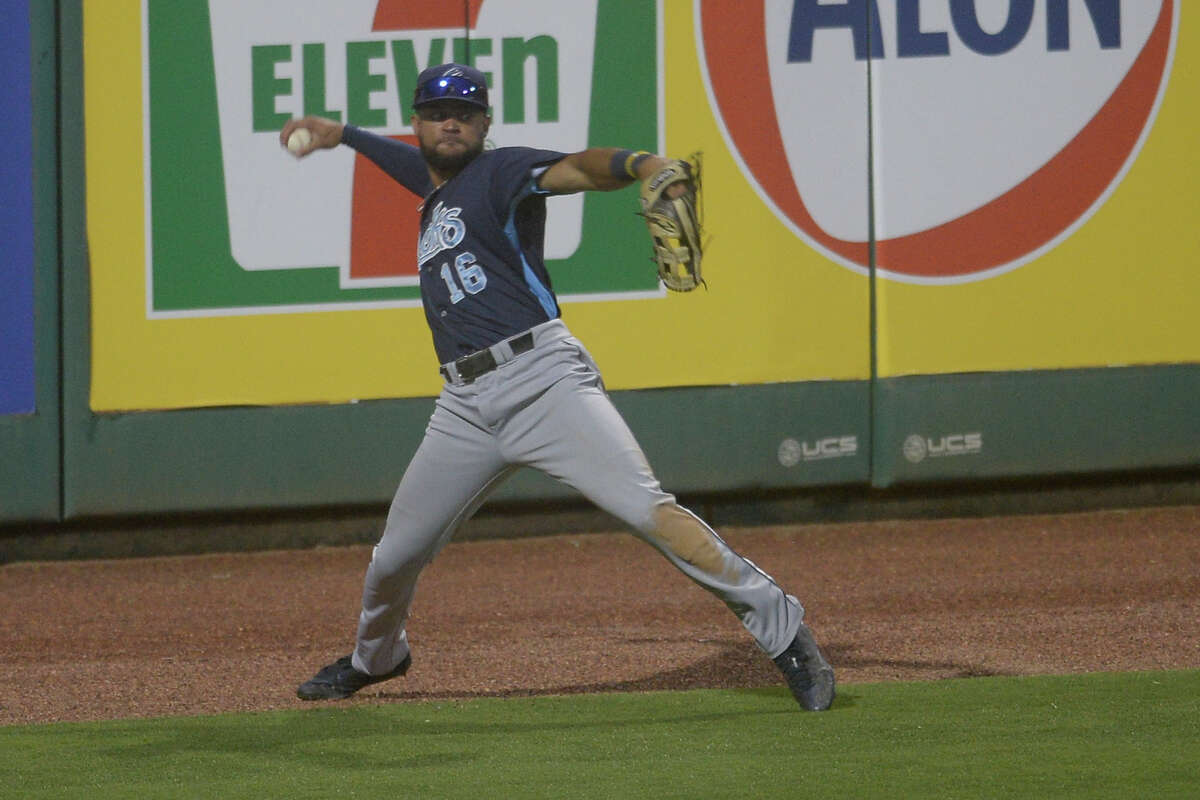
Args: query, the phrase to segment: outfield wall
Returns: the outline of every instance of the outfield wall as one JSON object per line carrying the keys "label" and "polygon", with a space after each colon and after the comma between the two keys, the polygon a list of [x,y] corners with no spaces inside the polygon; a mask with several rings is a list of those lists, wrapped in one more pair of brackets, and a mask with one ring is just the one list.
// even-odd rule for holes
{"label": "outfield wall", "polygon": [[[970,481],[1197,466],[1200,462],[1200,370],[1198,172],[1191,139],[1200,115],[1200,40],[1174,0],[1141,4],[1055,2],[1020,4],[912,4],[777,2],[602,0],[563,8],[545,0],[477,0],[462,11],[384,0],[292,4],[285,19],[261,5],[221,0],[61,0],[56,4],[5,3],[29,35],[6,48],[5,72],[31,91],[13,96],[9,159],[30,169],[3,175],[8,196],[22,197],[4,267],[6,335],[0,351],[0,522],[202,510],[278,509],[386,502],[422,433],[439,382],[412,272],[412,206],[347,150],[294,162],[275,141],[282,119],[313,111],[403,137],[411,82],[430,58],[469,58],[492,78],[493,145],[525,143],[562,150],[617,144],[679,154],[703,151],[708,289],[676,297],[656,286],[632,190],[552,200],[547,256],[566,320],[593,351],[620,406],[668,488],[684,493]],[[532,473],[520,473],[497,494],[501,500],[561,499],[572,493]]]}

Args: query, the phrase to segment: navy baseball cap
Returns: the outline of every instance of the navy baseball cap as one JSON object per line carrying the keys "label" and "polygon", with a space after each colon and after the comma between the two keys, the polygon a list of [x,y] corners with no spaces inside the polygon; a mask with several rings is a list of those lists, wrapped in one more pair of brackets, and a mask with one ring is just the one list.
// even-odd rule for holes
{"label": "navy baseball cap", "polygon": [[487,83],[483,73],[473,67],[451,63],[428,68],[421,72],[418,78],[412,106],[417,108],[423,105],[442,100],[452,100],[466,102],[486,110],[489,108]]}

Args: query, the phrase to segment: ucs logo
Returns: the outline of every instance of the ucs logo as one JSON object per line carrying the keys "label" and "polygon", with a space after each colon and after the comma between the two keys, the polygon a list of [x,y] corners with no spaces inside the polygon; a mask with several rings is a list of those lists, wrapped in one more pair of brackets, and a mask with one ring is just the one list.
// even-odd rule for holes
{"label": "ucs logo", "polygon": [[858,452],[858,439],[854,434],[821,438],[811,442],[787,438],[780,442],[777,455],[780,464],[786,467],[791,467],[803,461],[807,462],[856,456]]}
{"label": "ucs logo", "polygon": [[977,454],[982,452],[983,444],[982,434],[978,432],[971,433],[944,435],[936,439],[914,434],[907,437],[903,444],[902,451],[906,459],[912,463],[918,463],[928,458],[935,458],[948,456]]}
{"label": "ucs logo", "polygon": [[1178,24],[1178,0],[918,0],[772,1],[699,0],[699,38],[710,98],[732,151],[764,201],[797,235],[841,264],[860,270],[867,265],[873,220],[877,267],[890,278],[917,282],[951,282],[983,278],[1023,265],[1066,238],[1100,207],[1130,167],[1150,129],[1169,74]]}

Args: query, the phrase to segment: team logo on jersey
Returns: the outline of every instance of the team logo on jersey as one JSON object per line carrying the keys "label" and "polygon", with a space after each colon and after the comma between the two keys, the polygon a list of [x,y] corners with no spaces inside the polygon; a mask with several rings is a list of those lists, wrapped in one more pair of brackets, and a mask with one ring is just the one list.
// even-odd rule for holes
{"label": "team logo on jersey", "polygon": [[1025,264],[1065,239],[1103,205],[1132,164],[1150,130],[1169,75],[1178,24],[1178,0],[1022,0],[772,1],[698,0],[697,39],[711,101],[729,145],[766,205],[800,237],[841,264],[860,270],[867,266],[873,224],[877,268],[889,278],[916,282],[952,282],[984,278]]}
{"label": "team logo on jersey", "polygon": [[422,265],[443,251],[454,248],[461,243],[466,233],[466,224],[460,218],[462,209],[458,207],[448,209],[440,201],[431,212],[430,221],[420,239],[418,251],[418,266]]}

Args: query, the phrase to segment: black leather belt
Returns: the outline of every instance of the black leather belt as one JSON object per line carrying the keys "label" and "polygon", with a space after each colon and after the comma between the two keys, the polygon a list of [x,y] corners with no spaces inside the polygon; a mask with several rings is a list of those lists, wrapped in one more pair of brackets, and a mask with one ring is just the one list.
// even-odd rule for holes
{"label": "black leather belt", "polygon": [[[503,361],[498,362],[492,348],[486,348],[455,360],[453,364],[459,380],[463,383],[468,383],[493,370]],[[513,356],[519,355],[532,349],[534,337],[531,331],[506,340]],[[454,380],[454,375],[444,366],[440,366],[440,373],[448,380]]]}

